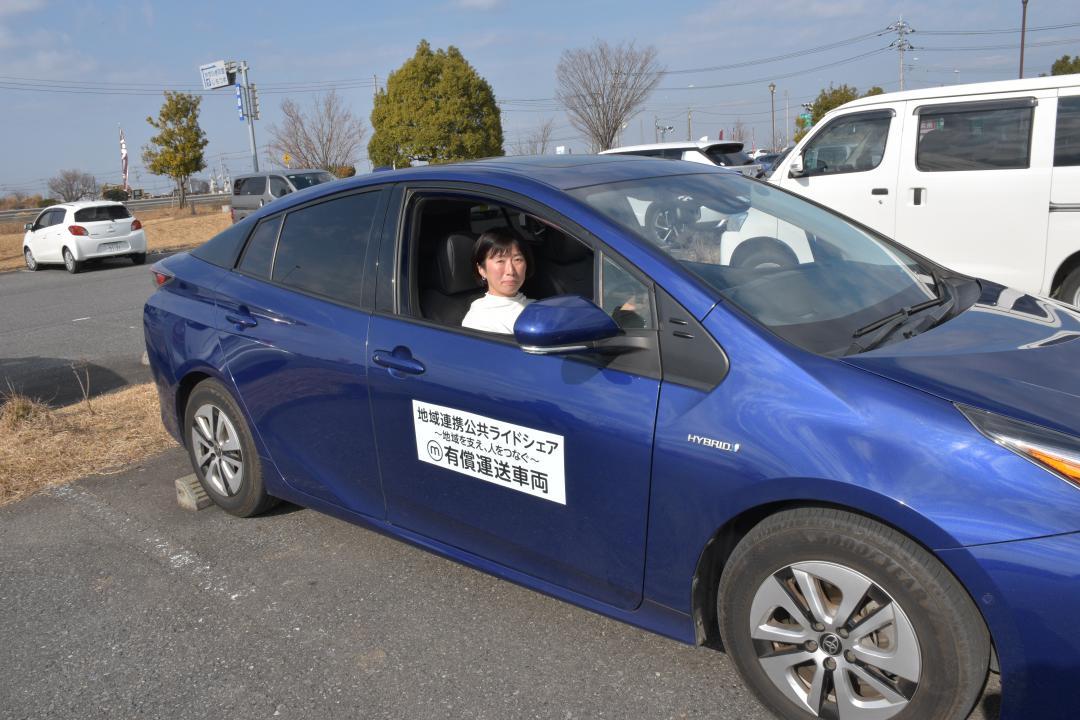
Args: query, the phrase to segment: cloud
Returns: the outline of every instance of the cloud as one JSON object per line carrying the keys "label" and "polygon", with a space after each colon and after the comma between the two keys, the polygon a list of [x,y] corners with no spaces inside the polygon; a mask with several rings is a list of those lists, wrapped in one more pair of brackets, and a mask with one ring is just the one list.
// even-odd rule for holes
{"label": "cloud", "polygon": [[45,0],[4,0],[0,5],[0,17],[17,15],[22,13],[31,12],[44,8],[45,4]]}
{"label": "cloud", "polygon": [[466,10],[490,10],[494,9],[502,4],[503,0],[455,0],[454,5],[456,8]]}

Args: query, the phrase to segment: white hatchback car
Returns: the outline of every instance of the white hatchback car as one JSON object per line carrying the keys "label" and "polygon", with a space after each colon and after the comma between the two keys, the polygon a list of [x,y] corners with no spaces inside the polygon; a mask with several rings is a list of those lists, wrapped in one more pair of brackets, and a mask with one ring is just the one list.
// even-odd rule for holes
{"label": "white hatchback car", "polygon": [[145,262],[147,249],[146,238],[140,221],[133,217],[123,203],[107,201],[85,201],[56,205],[44,209],[33,222],[25,225],[23,253],[27,269],[34,272],[43,263],[62,263],[70,273],[78,273],[86,260],[128,255],[136,265]]}

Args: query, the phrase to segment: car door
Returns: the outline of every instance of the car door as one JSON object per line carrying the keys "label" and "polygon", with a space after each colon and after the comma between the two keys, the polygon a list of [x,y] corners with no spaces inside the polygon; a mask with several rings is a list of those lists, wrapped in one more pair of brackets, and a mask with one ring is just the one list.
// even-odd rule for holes
{"label": "car door", "polygon": [[62,236],[66,231],[63,221],[66,215],[66,209],[58,208],[47,211],[42,215],[34,232],[34,244],[31,249],[37,259],[41,262],[62,262],[62,248],[64,240]]}
{"label": "car door", "polygon": [[1044,271],[1053,150],[1054,115],[1038,105],[1057,94],[1053,89],[1026,92],[957,98],[931,99],[913,105],[907,113],[911,120],[904,133],[899,183],[901,198],[897,213],[896,239],[948,267],[1026,291],[1039,293]]}
{"label": "car door", "polygon": [[[1050,202],[1047,241],[1047,264],[1044,283],[1044,291],[1050,291],[1049,284],[1065,260],[1080,250],[1080,87],[1062,88],[1057,101],[1054,162]],[[1070,302],[1075,302],[1077,297],[1064,298]],[[1080,273],[1074,264],[1071,273]]]}
{"label": "car door", "polygon": [[[371,324],[369,367],[372,408],[390,522],[487,560],[621,608],[635,608],[641,600],[652,447],[659,388],[659,360],[652,307],[639,312],[644,329],[627,331],[643,336],[643,349],[633,357],[534,355],[524,352],[511,337],[439,324],[420,315],[418,298],[426,273],[412,233],[414,222],[400,221],[401,232],[383,235],[388,244],[380,265],[380,305]],[[638,307],[648,306],[652,288],[606,249],[591,241],[596,283],[639,297]],[[473,194],[475,203],[497,207],[505,200]],[[566,228],[549,211],[545,221]],[[513,198],[519,208],[529,201]]]}
{"label": "car door", "polygon": [[801,152],[803,171],[796,177],[787,176],[776,179],[781,186],[823,204],[859,221],[888,236],[893,236],[895,229],[897,173],[900,140],[904,119],[889,109],[878,109],[841,115],[830,120],[809,140]]}
{"label": "car door", "polygon": [[327,198],[263,219],[251,233],[236,269],[225,278],[218,290],[221,297],[217,308],[222,350],[239,397],[275,465],[289,485],[312,497],[375,517],[384,517],[384,506],[376,464],[365,364],[370,313],[363,302],[366,263],[373,230],[381,226],[385,192],[377,189]]}

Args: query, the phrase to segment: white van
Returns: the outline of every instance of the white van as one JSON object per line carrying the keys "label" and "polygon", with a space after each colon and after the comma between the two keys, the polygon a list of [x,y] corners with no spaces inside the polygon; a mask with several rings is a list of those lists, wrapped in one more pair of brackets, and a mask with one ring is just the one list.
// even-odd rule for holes
{"label": "white van", "polygon": [[826,114],[771,175],[769,181],[845,214],[951,268],[1039,295],[1051,295],[1080,306],[1080,74],[935,88],[878,95],[852,101]]}

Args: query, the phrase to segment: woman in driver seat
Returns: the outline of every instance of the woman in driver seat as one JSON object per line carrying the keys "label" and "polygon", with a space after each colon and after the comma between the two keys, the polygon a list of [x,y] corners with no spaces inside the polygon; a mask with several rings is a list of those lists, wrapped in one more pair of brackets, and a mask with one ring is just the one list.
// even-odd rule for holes
{"label": "woman in driver seat", "polygon": [[518,315],[531,300],[525,297],[520,291],[532,265],[528,247],[523,245],[506,230],[496,229],[482,233],[474,246],[473,259],[474,270],[486,287],[486,293],[472,303],[462,323],[463,327],[490,332],[511,334]]}

